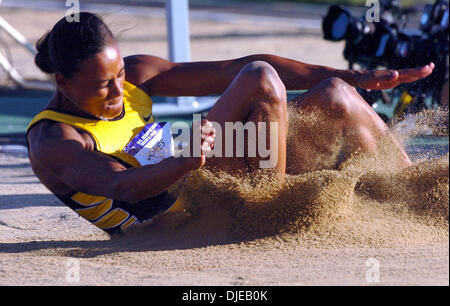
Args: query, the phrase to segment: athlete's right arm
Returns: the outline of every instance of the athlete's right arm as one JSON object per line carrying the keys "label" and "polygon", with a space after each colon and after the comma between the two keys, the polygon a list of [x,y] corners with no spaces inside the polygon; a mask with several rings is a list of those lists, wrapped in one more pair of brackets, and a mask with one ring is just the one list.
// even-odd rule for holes
{"label": "athlete's right arm", "polygon": [[75,191],[106,197],[133,203],[154,196],[168,188],[189,172],[201,167],[204,163],[204,158],[168,158],[157,164],[128,169],[113,159],[101,153],[86,149],[86,142],[80,134],[72,127],[65,124],[55,123],[44,127],[38,126],[30,130],[28,139],[30,159],[35,160],[58,178],[67,186]]}

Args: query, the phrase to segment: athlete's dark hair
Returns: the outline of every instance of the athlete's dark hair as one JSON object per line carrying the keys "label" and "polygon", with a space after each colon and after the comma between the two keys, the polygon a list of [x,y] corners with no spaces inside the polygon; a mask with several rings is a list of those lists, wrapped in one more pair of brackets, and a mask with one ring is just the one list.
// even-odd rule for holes
{"label": "athlete's dark hair", "polygon": [[67,78],[71,78],[78,71],[80,63],[100,52],[109,44],[115,41],[114,36],[102,19],[98,15],[87,12],[80,12],[78,16],[73,16],[71,22],[65,17],[58,21],[52,29],[40,38],[36,44],[36,48],[38,52],[35,57],[35,63],[42,71],[49,74],[58,72]]}

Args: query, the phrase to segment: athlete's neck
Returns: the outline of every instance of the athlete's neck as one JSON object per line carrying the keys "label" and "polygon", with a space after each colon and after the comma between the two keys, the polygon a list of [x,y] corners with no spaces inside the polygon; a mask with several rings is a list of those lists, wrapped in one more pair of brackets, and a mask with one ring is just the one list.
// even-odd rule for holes
{"label": "athlete's neck", "polygon": [[97,116],[83,110],[57,90],[52,97],[49,103],[46,108],[50,109],[54,109],[59,111],[65,113],[85,118],[105,121],[109,121],[116,120],[123,116],[123,110],[120,115],[115,118],[106,118],[101,116]]}

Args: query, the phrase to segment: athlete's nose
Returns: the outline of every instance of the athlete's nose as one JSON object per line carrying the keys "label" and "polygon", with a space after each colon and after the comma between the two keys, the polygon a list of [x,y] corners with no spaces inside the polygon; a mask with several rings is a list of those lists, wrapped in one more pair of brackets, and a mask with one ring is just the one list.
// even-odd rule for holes
{"label": "athlete's nose", "polygon": [[111,95],[113,98],[118,97],[123,95],[123,85],[121,83],[120,79],[116,79],[113,83],[113,86],[111,90]]}

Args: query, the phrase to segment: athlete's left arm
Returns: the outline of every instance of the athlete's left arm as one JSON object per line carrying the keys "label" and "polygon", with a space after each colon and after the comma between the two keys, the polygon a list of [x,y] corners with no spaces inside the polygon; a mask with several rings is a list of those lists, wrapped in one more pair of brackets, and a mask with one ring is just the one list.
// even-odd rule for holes
{"label": "athlete's left arm", "polygon": [[127,80],[142,87],[152,95],[171,96],[202,96],[222,93],[245,65],[255,61],[265,61],[274,67],[288,90],[309,89],[326,79],[332,77],[339,77],[351,85],[369,89],[381,89],[392,88],[400,84],[413,82],[429,75],[434,68],[434,64],[410,69],[398,70],[357,71],[353,70],[342,70],[324,66],[309,64],[286,58],[268,54],[257,54],[231,60],[177,63],[172,62],[158,57],[146,55],[136,55],[125,58],[126,74]]}

